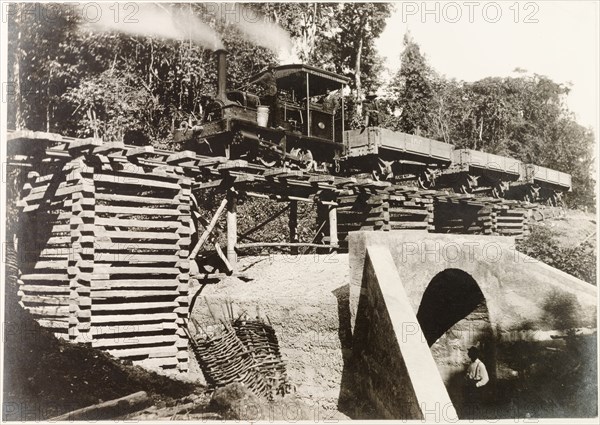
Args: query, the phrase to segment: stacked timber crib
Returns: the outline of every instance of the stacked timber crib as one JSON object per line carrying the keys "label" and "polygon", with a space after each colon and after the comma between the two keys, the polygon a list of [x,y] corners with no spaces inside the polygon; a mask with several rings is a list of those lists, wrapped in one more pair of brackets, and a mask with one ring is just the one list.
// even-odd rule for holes
{"label": "stacked timber crib", "polygon": [[478,198],[471,196],[456,194],[448,194],[444,196],[436,196],[434,206],[434,231],[440,233],[475,234],[523,237],[529,233],[529,223],[533,218],[533,212],[538,206],[534,204],[529,204],[524,202],[486,197]]}
{"label": "stacked timber crib", "polygon": [[339,245],[342,250],[347,249],[347,236],[349,232],[357,230],[383,231],[398,230],[422,230],[439,233],[473,234],[523,237],[529,233],[529,224],[540,205],[517,201],[486,197],[479,197],[469,194],[459,194],[435,190],[424,190],[413,187],[394,185],[382,188],[380,182],[371,182],[374,186],[370,189],[363,180],[360,192],[350,195],[341,195],[337,197],[338,207]]}
{"label": "stacked timber crib", "polygon": [[352,194],[342,194],[337,197],[338,206],[337,210],[339,231],[338,232],[340,249],[347,249],[347,237],[349,232],[359,230],[385,231],[409,229],[414,230],[433,230],[433,210],[434,196],[444,192],[429,190],[421,190],[415,187],[392,185],[388,183],[366,179],[359,179],[357,187],[357,192]]}
{"label": "stacked timber crib", "polygon": [[31,167],[18,204],[21,210],[18,234],[19,269],[19,296],[21,305],[32,314],[41,325],[51,330],[57,337],[103,349],[113,355],[147,367],[184,371],[188,369],[188,340],[185,330],[188,309],[189,249],[191,228],[190,223],[190,181],[178,167],[152,160],[153,148],[126,147],[117,143],[103,143],[95,139],[69,141],[64,137],[45,150],[45,155],[27,158]]}

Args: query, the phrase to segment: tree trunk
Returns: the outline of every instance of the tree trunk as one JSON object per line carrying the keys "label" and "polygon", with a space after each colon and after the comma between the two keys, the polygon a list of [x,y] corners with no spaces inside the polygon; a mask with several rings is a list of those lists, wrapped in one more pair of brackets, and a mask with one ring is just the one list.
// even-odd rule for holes
{"label": "tree trunk", "polygon": [[15,104],[15,129],[17,130],[25,128],[25,125],[22,107],[22,92],[20,75],[21,39],[22,34],[20,22],[21,10],[21,6],[18,2],[13,5],[17,8],[15,15],[15,30],[17,33],[17,38],[15,48],[15,54],[13,66],[13,75],[15,91],[15,96],[14,100]]}
{"label": "tree trunk", "polygon": [[307,61],[311,60],[314,50],[316,37],[317,27],[317,20],[319,3],[315,3],[313,6],[312,15],[310,24],[308,44],[308,48],[306,53],[307,55]]}
{"label": "tree trunk", "polygon": [[51,77],[51,73],[49,78],[48,81],[46,92],[47,101],[46,104],[46,132],[50,132],[51,122],[51,111],[50,113],[51,106],[50,93]]}
{"label": "tree trunk", "polygon": [[356,117],[359,118],[362,116],[362,105],[363,107],[362,98],[362,94],[361,71],[361,60],[363,44],[363,37],[361,36],[359,40],[358,48],[356,52],[355,67],[354,71],[355,73],[355,78],[356,100]]}

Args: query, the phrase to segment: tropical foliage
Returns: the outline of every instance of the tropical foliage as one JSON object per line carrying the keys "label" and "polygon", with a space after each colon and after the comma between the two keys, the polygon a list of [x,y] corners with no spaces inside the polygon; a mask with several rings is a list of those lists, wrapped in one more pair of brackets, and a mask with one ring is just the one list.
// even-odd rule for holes
{"label": "tropical foliage", "polygon": [[[288,32],[296,59],[347,75],[351,80],[347,106],[348,126],[361,126],[362,102],[368,92],[379,91],[385,117],[380,124],[393,129],[418,134],[464,147],[506,155],[572,174],[574,189],[566,201],[571,205],[594,208],[593,152],[594,136],[590,130],[578,124],[565,104],[571,87],[553,81],[547,77],[522,71],[511,77],[491,77],[473,82],[456,81],[441,75],[429,66],[425,55],[410,34],[405,35],[400,70],[387,86],[382,79],[383,62],[375,47],[375,41],[382,32],[394,6],[383,3],[309,3],[287,2],[244,4],[258,17]],[[67,4],[52,4],[51,21],[39,18],[45,14],[23,13],[24,4],[12,3],[8,14],[9,36],[9,86],[8,120],[10,128],[27,128],[81,136],[98,135],[108,139],[122,139],[130,132],[142,134],[154,143],[168,142],[173,126],[184,117],[198,113],[201,96],[214,93],[216,74],[211,50],[187,38],[167,39],[156,36],[114,32],[92,32],[81,26],[81,17]],[[169,6],[171,13],[186,14],[202,20],[220,35],[229,54],[228,86],[240,88],[247,77],[278,61],[277,51],[256,45],[237,23],[223,18],[223,10],[209,3],[179,3]]]}
{"label": "tropical foliage", "polygon": [[595,240],[590,240],[575,246],[564,246],[557,238],[556,233],[549,229],[538,226],[534,226],[530,234],[524,239],[520,241],[517,246],[518,250],[538,260],[588,282],[592,284],[596,284],[596,253]]}

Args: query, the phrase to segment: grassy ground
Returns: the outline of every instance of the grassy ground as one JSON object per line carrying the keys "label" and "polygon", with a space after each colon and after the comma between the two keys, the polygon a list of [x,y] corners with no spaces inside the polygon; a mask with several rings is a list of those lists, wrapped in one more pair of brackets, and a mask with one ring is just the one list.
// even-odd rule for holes
{"label": "grassy ground", "polygon": [[595,242],[597,237],[591,235],[596,231],[597,223],[597,215],[577,210],[566,210],[566,215],[562,218],[551,219],[540,222],[538,225],[544,228],[554,231],[561,246],[566,247],[572,247],[582,243],[585,239]]}
{"label": "grassy ground", "polygon": [[595,215],[579,211],[567,210],[565,216],[558,218],[550,218],[533,225],[530,234],[518,242],[517,249],[522,252],[547,264],[592,284],[596,284],[597,256],[597,250],[596,219]]}

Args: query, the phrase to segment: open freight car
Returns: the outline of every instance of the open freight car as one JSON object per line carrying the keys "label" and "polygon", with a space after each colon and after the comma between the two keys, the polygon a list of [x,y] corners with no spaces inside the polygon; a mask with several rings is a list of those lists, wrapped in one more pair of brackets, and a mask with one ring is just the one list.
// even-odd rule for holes
{"label": "open freight car", "polygon": [[522,162],[513,158],[469,149],[455,149],[453,153],[452,166],[445,171],[440,179],[440,185],[446,187],[452,187],[457,191],[463,193],[490,192],[495,197],[503,197],[509,189],[511,182],[518,181],[521,175]]}
{"label": "open freight car", "polygon": [[378,127],[366,127],[368,128],[348,130],[344,133],[346,149],[345,162],[347,169],[363,172],[372,172],[374,177],[378,179],[386,179],[393,175],[399,180],[418,179],[420,185],[425,188],[433,187],[440,170],[448,167],[452,164],[454,145]]}
{"label": "open freight car", "polygon": [[533,164],[522,164],[520,171],[520,179],[512,185],[512,192],[507,196],[514,199],[523,199],[532,202],[542,201],[546,202],[550,205],[557,206],[561,204],[563,193],[572,191],[572,186],[571,175],[566,173]]}

